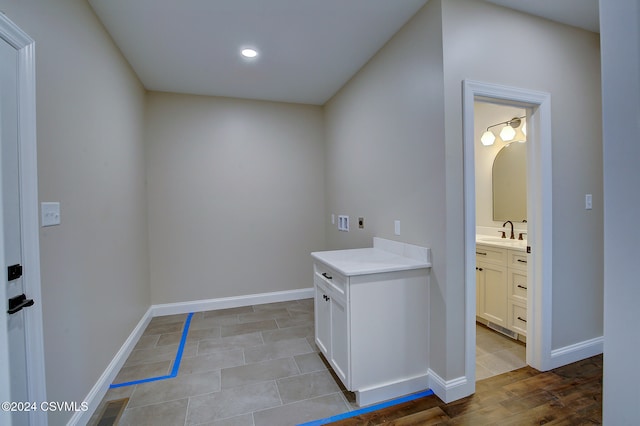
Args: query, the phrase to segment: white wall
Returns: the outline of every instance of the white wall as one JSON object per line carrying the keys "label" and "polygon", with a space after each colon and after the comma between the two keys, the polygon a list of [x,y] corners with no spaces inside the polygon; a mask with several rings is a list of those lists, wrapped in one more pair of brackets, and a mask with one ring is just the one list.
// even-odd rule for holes
{"label": "white wall", "polygon": [[[464,0],[442,1],[445,90],[447,181],[447,258],[454,259],[463,257],[463,207],[462,170],[461,81],[467,79],[537,90],[551,93],[553,177],[553,267],[552,348],[556,349],[597,337],[602,336],[603,259],[601,130],[599,38],[597,34],[562,25],[483,2]],[[454,292],[448,300],[451,323],[447,330],[452,339],[451,350],[463,352],[464,272],[456,262],[449,262],[447,270],[447,287]],[[463,363],[453,360],[447,379],[462,375]],[[584,210],[584,197],[587,192],[593,194],[593,210]],[[518,49],[502,49],[515,44]],[[506,51],[511,52],[508,60],[504,60]]]}
{"label": "white wall", "polygon": [[[444,329],[441,324],[446,278],[444,274],[446,238],[443,226],[446,220],[444,208],[443,78],[442,69],[440,2],[428,2],[326,106],[326,190],[327,198],[325,218],[328,248],[335,249],[371,246],[373,235],[432,248],[433,264],[431,272],[432,316],[431,340],[440,343]],[[349,215],[354,225],[358,216],[365,216],[365,227],[362,231],[353,225],[350,232],[340,232],[330,221],[330,213]],[[435,354],[431,359],[444,364],[448,348],[433,343],[430,348]],[[394,235],[394,220],[401,220],[401,236]]]}
{"label": "white wall", "polygon": [[604,321],[605,336],[604,351],[603,398],[603,424],[614,425],[637,425],[640,421],[640,370],[638,366],[638,354],[640,350],[640,335],[637,331],[637,302],[640,298],[637,267],[639,250],[640,232],[634,225],[640,212],[640,174],[638,170],[640,122],[640,61],[640,8],[638,0],[600,1],[600,18],[602,57],[602,80],[603,108],[605,213],[604,218],[604,260],[605,264]]}
{"label": "white wall", "polygon": [[311,252],[324,249],[323,113],[321,107],[150,92],[147,97],[147,143],[149,235],[152,304],[178,302],[313,287]]}
{"label": "white wall", "polygon": [[[36,41],[37,113],[39,193],[40,201],[61,201],[61,226],[42,229],[40,235],[42,286],[42,300],[44,327],[47,396],[50,401],[82,401],[148,307],[149,301],[143,131],[144,90],[84,0],[39,1],[35,0],[9,1],[1,0],[0,9]],[[49,415],[50,425],[66,424],[72,413]]]}

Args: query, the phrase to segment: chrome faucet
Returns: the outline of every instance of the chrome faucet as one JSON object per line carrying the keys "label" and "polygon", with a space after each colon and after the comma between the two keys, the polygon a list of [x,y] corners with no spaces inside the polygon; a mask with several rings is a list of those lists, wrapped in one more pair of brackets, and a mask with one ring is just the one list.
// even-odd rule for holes
{"label": "chrome faucet", "polygon": [[503,227],[505,227],[508,222],[511,226],[510,240],[511,239],[515,239],[513,223],[509,220],[503,224]]}

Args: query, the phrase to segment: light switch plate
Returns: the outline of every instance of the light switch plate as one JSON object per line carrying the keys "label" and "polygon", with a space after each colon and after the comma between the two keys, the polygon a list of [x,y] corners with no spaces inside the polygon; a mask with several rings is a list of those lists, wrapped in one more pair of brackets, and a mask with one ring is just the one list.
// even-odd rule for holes
{"label": "light switch plate", "polygon": [[60,202],[41,202],[41,226],[44,227],[51,226],[60,225],[61,221],[60,216]]}
{"label": "light switch plate", "polygon": [[593,206],[592,205],[592,194],[586,194],[585,197],[585,209],[587,210],[591,210]]}

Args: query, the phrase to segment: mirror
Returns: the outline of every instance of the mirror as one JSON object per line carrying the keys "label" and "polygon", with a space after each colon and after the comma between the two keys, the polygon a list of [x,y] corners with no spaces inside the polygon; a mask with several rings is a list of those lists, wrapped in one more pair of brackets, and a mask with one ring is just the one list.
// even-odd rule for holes
{"label": "mirror", "polygon": [[526,143],[514,142],[503,147],[496,156],[493,164],[492,179],[493,205],[493,221],[503,221],[510,220],[514,222],[523,222],[527,218],[526,157]]}

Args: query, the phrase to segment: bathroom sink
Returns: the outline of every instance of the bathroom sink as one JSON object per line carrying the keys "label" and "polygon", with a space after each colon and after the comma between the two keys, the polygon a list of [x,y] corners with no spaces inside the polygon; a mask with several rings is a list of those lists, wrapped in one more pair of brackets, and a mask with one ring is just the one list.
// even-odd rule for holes
{"label": "bathroom sink", "polygon": [[527,244],[526,240],[521,240],[505,238],[498,237],[494,236],[480,235],[476,235],[476,243],[494,245],[511,248],[515,248],[524,250],[526,248]]}

